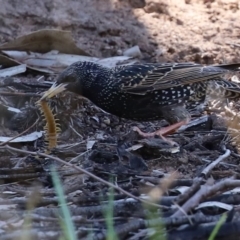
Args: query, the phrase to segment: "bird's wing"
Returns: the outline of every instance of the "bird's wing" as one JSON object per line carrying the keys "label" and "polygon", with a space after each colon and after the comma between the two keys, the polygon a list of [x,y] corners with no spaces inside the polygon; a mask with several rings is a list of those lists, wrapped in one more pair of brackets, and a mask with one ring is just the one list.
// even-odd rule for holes
{"label": "bird's wing", "polygon": [[212,79],[217,78],[223,74],[228,70],[231,70],[239,66],[239,64],[210,66],[203,66],[199,64],[187,63],[178,63],[172,64],[169,63],[165,64],[148,64],[130,65],[122,67],[115,71],[114,78],[120,79],[121,85],[121,90],[130,93],[134,94],[143,95],[151,91],[165,89],[182,85],[190,84],[198,82]]}

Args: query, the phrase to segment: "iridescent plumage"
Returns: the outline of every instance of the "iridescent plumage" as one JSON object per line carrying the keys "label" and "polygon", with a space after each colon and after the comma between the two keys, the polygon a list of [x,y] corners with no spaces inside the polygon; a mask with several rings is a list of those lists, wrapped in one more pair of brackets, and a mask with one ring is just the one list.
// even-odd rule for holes
{"label": "iridescent plumage", "polygon": [[54,86],[44,94],[43,98],[51,97],[66,89],[86,97],[99,107],[108,112],[120,117],[140,121],[146,121],[164,119],[171,123],[175,123],[181,121],[190,117],[189,111],[205,101],[206,95],[212,92],[217,92],[218,96],[234,97],[239,96],[240,90],[236,84],[224,79],[224,75],[229,72],[238,71],[240,64],[233,64],[206,66],[190,63],[167,63],[163,64],[157,63],[140,64],[120,66],[110,69],[91,62],[76,62],[70,66],[60,74]]}

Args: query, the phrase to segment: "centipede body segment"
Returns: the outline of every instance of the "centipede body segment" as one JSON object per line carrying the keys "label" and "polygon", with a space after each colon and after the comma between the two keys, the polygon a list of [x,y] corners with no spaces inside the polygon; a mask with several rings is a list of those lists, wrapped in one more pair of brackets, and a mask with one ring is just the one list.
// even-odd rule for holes
{"label": "centipede body segment", "polygon": [[48,104],[46,100],[39,100],[41,101],[37,101],[37,104],[40,108],[42,115],[44,118],[46,122],[46,124],[44,128],[46,136],[46,145],[45,152],[48,153],[54,148],[57,146],[57,140],[58,134],[60,131],[60,129],[56,121],[55,115],[53,114],[51,109]]}

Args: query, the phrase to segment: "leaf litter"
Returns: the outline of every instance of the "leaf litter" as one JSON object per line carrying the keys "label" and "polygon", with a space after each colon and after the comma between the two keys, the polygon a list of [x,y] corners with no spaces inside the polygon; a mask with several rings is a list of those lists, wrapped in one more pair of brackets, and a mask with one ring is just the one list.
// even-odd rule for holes
{"label": "leaf litter", "polygon": [[[0,46],[1,83],[0,96],[2,106],[0,148],[2,153],[0,166],[1,192],[0,202],[2,214],[1,222],[7,222],[13,232],[7,233],[8,228],[5,224],[0,228],[6,239],[17,236],[23,225],[23,220],[27,215],[27,207],[31,201],[31,193],[36,185],[39,190],[39,201],[28,214],[31,218],[34,225],[30,234],[38,239],[49,239],[50,235],[58,238],[61,234],[61,227],[57,225],[59,208],[58,201],[50,179],[50,164],[56,164],[63,186],[74,224],[79,227],[77,233],[82,240],[89,234],[88,230],[91,229],[91,238],[96,239],[104,239],[106,235],[105,226],[103,212],[107,210],[109,186],[115,188],[113,204],[114,217],[113,222],[120,239],[132,238],[141,232],[146,237],[147,233],[142,230],[163,223],[168,232],[169,239],[179,236],[182,240],[191,232],[192,239],[196,236],[203,236],[200,231],[193,231],[193,222],[200,227],[209,225],[208,233],[224,212],[228,214],[228,223],[238,226],[238,209],[232,206],[240,204],[238,198],[230,199],[231,194],[238,194],[240,183],[238,176],[239,117],[237,113],[238,103],[230,103],[231,108],[217,109],[220,113],[209,115],[196,115],[191,123],[171,136],[181,146],[177,150],[161,144],[161,139],[142,139],[132,130],[133,122],[120,119],[100,110],[86,100],[69,93],[65,93],[50,101],[51,108],[58,119],[62,129],[57,145],[48,156],[42,155],[44,147],[43,121],[35,122],[41,113],[34,103],[41,97],[40,93],[48,89],[54,79],[53,75],[59,72],[74,61],[92,61],[111,67],[120,64],[131,64],[140,61],[141,53],[138,45],[128,49],[120,56],[99,59],[90,55],[76,46],[69,32],[54,30],[41,30],[24,36]],[[140,127],[150,130],[165,126],[165,121],[150,123],[139,123]],[[146,214],[151,212],[152,207],[156,212],[160,209],[162,213],[147,221]],[[59,157],[66,162],[74,162],[78,169],[57,161]],[[101,179],[92,178],[92,173]],[[176,170],[178,170],[178,175],[172,175]],[[108,186],[104,180],[112,184]],[[147,201],[145,207],[141,204]],[[205,165],[209,160],[211,164]],[[80,169],[85,169],[84,174]],[[225,174],[222,180],[221,174]],[[185,229],[180,227],[186,225]]]}

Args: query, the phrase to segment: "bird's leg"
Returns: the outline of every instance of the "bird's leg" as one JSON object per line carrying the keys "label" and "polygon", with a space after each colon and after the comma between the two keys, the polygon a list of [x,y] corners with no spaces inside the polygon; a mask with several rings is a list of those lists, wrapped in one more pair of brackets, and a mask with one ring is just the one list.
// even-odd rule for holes
{"label": "bird's leg", "polygon": [[154,132],[149,133],[145,133],[141,131],[138,127],[134,127],[133,130],[138,132],[138,134],[145,138],[149,137],[153,137],[157,135],[158,136],[164,140],[164,141],[168,142],[172,145],[176,144],[175,142],[171,140],[164,137],[165,136],[175,132],[175,131],[183,125],[187,124],[190,120],[189,118],[185,120],[179,122],[166,127],[164,127]]}
{"label": "bird's leg", "polygon": [[164,127],[158,130],[153,133],[154,135],[158,135],[163,136],[171,134],[175,132],[182,126],[187,124],[188,122],[189,124],[190,119],[186,119],[188,120],[184,120],[168,126],[166,127]]}

